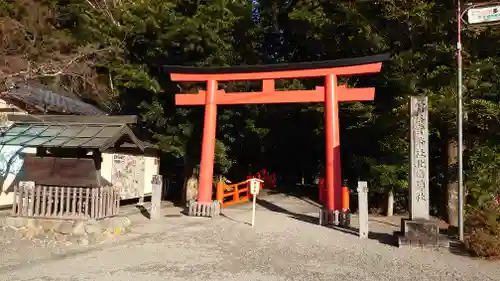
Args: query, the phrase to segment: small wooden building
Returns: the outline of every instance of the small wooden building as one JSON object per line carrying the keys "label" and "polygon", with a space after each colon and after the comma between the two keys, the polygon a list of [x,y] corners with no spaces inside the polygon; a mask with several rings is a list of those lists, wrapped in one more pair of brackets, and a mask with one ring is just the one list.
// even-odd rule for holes
{"label": "small wooden building", "polygon": [[[36,84],[18,83],[4,89],[0,94],[0,132],[5,132],[14,123],[8,120],[8,115],[15,113],[20,115],[35,114],[81,115],[84,116],[106,116],[106,112],[104,112],[97,107],[83,101],[78,97],[67,92],[61,91],[55,92],[40,84]],[[12,205],[13,195],[13,187],[20,179],[20,171],[23,164],[25,155],[36,155],[36,147],[23,147],[12,145],[2,145],[0,148],[0,208],[6,207]]]}
{"label": "small wooden building", "polygon": [[[37,158],[24,155],[24,163],[18,176],[17,182],[35,182],[35,187],[43,193],[43,188],[57,187],[60,193],[60,187],[70,188],[78,196],[80,189],[97,188],[113,187],[120,192],[113,194],[131,194],[133,198],[142,197],[151,192],[151,179],[153,174],[158,174],[158,160],[155,149],[148,144],[139,140],[128,125],[136,122],[135,116],[94,116],[46,115],[10,115],[8,119],[14,122],[0,137],[0,145],[27,148],[35,148]],[[68,166],[80,166],[81,173]],[[59,169],[49,169],[48,166],[58,164]],[[70,199],[74,202],[78,211],[78,199]],[[18,187],[17,192],[24,192]],[[127,165],[119,165],[128,161]]]}

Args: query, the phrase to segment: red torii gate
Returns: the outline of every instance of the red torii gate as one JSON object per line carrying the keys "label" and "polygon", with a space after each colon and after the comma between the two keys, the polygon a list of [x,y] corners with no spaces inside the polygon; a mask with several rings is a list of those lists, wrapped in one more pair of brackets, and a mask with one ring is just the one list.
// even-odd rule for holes
{"label": "red torii gate", "polygon": [[[213,170],[216,133],[217,105],[280,103],[325,102],[326,178],[327,198],[325,211],[329,214],[341,210],[341,192],[342,186],[341,175],[338,103],[352,101],[370,101],[374,99],[375,88],[348,88],[344,85],[337,85],[338,76],[347,76],[380,72],[383,61],[389,60],[389,55],[377,55],[373,56],[329,61],[301,63],[247,66],[227,67],[208,67],[166,66],[166,70],[170,73],[172,81],[183,82],[207,82],[207,90],[188,94],[176,94],[176,105],[205,105],[204,125],[198,195],[198,201],[195,206],[190,206],[190,215],[214,215],[212,199]],[[313,78],[322,76],[325,80],[325,87],[317,87],[313,90],[301,90],[281,91],[275,90],[275,79]],[[262,80],[262,92],[245,92],[227,93],[223,90],[218,89],[218,81],[242,81],[245,80]],[[333,219],[328,215],[327,220]]]}

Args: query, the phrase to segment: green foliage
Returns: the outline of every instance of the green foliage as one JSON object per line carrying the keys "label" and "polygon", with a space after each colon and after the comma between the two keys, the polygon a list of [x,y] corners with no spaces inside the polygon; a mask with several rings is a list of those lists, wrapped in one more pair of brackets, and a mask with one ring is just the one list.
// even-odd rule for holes
{"label": "green foliage", "polygon": [[[262,0],[258,1],[124,0],[43,0],[0,1],[0,57],[7,62],[0,70],[0,78],[15,76],[29,68],[32,74],[19,78],[57,86],[92,99],[115,114],[136,114],[140,116],[141,137],[155,143],[169,162],[161,167],[183,166],[186,174],[199,164],[201,138],[203,131],[203,108],[175,107],[174,94],[181,92],[196,92],[205,85],[190,83],[172,83],[162,65],[183,65],[206,66],[312,61],[353,57],[385,52],[391,53],[392,59],[384,64],[382,73],[363,77],[340,77],[340,81],[352,87],[377,87],[375,102],[342,103],[340,107],[343,179],[369,179],[372,190],[384,192],[406,188],[408,175],[408,97],[412,95],[427,95],[430,103],[431,175],[431,190],[436,194],[442,194],[451,178],[447,155],[447,144],[456,139],[456,71],[455,48],[456,29],[454,1],[398,1],[348,2],[309,0],[305,1]],[[263,167],[280,174],[293,183],[299,177],[313,178],[324,171],[324,108],[322,104],[287,104],[283,105],[247,105],[218,108],[218,126],[216,148],[216,173],[226,173],[234,182]],[[498,37],[500,28],[489,27],[463,31],[466,152],[467,188],[470,206],[483,206],[497,193],[500,122],[498,86],[500,82]],[[313,79],[277,80],[277,89],[311,89],[324,83],[320,80]],[[255,91],[262,86],[254,82],[224,82],[219,86],[228,92]],[[444,196],[431,195],[435,207],[444,205]]]}
{"label": "green foliage", "polygon": [[373,186],[381,188],[383,192],[391,190],[395,190],[395,191],[407,188],[409,182],[405,179],[407,176],[407,168],[400,165],[388,165],[376,165],[372,166],[371,174],[373,175],[372,184]]}
{"label": "green foliage", "polygon": [[474,255],[479,257],[483,257],[491,259],[500,259],[500,209],[499,205],[495,203],[491,203],[483,206],[482,208],[477,208],[472,210],[466,221],[466,230],[467,234],[466,241],[466,245],[469,251]]}
{"label": "green foliage", "polygon": [[482,207],[490,203],[496,199],[496,196],[500,196],[500,147],[496,146],[488,147],[490,146],[480,146],[472,150],[472,154],[469,159],[470,170],[467,175],[467,191],[470,198],[469,203],[473,206]]}

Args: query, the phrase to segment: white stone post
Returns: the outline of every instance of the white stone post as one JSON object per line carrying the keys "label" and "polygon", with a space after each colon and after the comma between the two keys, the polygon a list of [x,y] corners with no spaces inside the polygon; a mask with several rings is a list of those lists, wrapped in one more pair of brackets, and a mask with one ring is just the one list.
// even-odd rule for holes
{"label": "white stone post", "polygon": [[367,238],[368,236],[369,229],[368,228],[368,221],[369,223],[368,214],[368,189],[367,182],[365,181],[358,181],[358,189],[357,187],[358,195],[358,202],[359,224],[359,237],[362,238]]}
{"label": "white stone post", "polygon": [[153,175],[152,180],[152,193],[151,204],[150,219],[152,220],[156,220],[160,218],[161,218],[161,209],[162,191],[163,187],[162,180],[162,176],[160,175]]}

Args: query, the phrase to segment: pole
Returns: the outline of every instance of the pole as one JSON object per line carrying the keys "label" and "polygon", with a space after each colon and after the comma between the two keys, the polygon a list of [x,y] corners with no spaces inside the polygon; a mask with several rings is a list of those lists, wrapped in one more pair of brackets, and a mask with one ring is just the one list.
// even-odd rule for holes
{"label": "pole", "polygon": [[365,181],[358,181],[358,189],[357,187],[358,195],[358,202],[359,224],[359,238],[366,238],[368,237],[369,229],[368,231],[369,226],[368,209],[368,189],[367,182]]}
{"label": "pole", "polygon": [[458,141],[458,183],[459,187],[458,196],[458,219],[459,237],[460,241],[464,241],[464,233],[463,210],[463,127],[462,120],[463,122],[462,102],[463,104],[462,97],[462,56],[461,33],[461,1],[457,0],[457,66],[458,70],[457,79],[457,85],[458,89],[457,94],[457,119]]}
{"label": "pole", "polygon": [[251,226],[253,227],[255,222],[255,218],[256,204],[256,198],[257,194],[253,195],[253,203],[252,218],[252,222]]}
{"label": "pole", "polygon": [[217,106],[215,101],[215,97],[217,89],[217,81],[211,80],[207,80],[207,86],[205,106],[204,125],[202,141],[201,161],[199,178],[198,201],[200,203],[210,203],[212,199],[213,167],[214,163],[214,156],[216,140],[216,130],[217,110]]}
{"label": "pole", "polygon": [[341,180],[334,177],[336,176],[335,169],[340,167],[335,167],[335,136],[337,128],[335,126],[335,119],[337,115],[335,106],[337,102],[336,102],[335,98],[336,78],[334,74],[328,74],[325,78],[325,130],[325,151],[326,155],[325,172],[325,184],[327,192],[326,204],[326,209],[329,211],[334,211],[335,207],[335,182]]}

